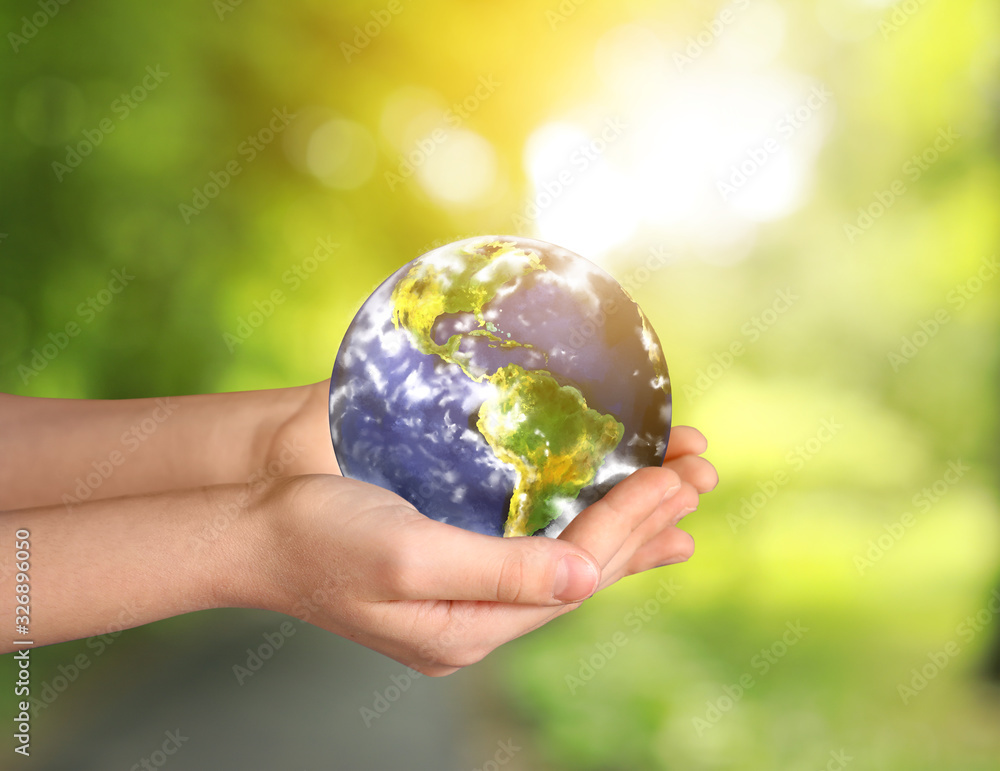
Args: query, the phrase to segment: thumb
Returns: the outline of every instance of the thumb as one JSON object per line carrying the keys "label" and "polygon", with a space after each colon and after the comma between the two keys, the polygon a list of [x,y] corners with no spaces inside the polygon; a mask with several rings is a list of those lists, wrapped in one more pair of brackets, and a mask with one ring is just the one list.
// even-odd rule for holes
{"label": "thumb", "polygon": [[425,519],[419,537],[408,544],[410,554],[400,567],[406,574],[397,586],[405,587],[405,599],[466,600],[550,606],[579,602],[591,596],[599,585],[601,570],[595,558],[583,548],[569,542],[540,536],[507,538],[478,534],[433,520]]}

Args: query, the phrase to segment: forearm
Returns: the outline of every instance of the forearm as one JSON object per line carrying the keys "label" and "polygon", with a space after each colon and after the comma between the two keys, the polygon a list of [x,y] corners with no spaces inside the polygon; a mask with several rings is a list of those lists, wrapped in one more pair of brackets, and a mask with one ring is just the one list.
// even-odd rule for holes
{"label": "forearm", "polygon": [[0,393],[0,509],[22,508],[58,503],[76,505],[84,501],[165,490],[228,483],[245,483],[264,462],[276,432],[299,410],[311,387],[263,391],[126,400],[81,400],[30,398]]}
{"label": "forearm", "polygon": [[[70,512],[63,505],[0,513],[0,564],[5,566],[0,584],[0,603],[7,628],[0,636],[2,652],[14,650],[12,639],[30,640],[36,646],[84,638],[206,608],[243,604],[246,589],[263,570],[254,562],[265,560],[266,550],[255,545],[266,528],[244,486],[218,487],[88,502]],[[223,515],[228,526],[205,539],[205,525]],[[16,611],[16,596],[27,594],[28,610]],[[15,635],[15,624],[26,622],[27,635]]]}

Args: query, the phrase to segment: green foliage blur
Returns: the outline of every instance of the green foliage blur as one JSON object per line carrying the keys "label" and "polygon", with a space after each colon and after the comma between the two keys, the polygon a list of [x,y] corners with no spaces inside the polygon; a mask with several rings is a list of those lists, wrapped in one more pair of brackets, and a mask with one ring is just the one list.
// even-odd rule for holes
{"label": "green foliage blur", "polygon": [[[1000,280],[997,275],[1000,174],[997,113],[1000,7],[985,0],[783,0],[506,3],[186,0],[164,4],[71,0],[51,16],[28,1],[0,7],[0,180],[0,390],[43,397],[120,398],[287,386],[327,378],[343,334],[360,304],[390,272],[431,247],[477,233],[511,233],[557,239],[626,280],[662,340],[675,388],[675,422],[703,429],[723,482],[684,523],[699,543],[694,560],[622,582],[565,618],[498,651],[485,663],[542,769],[1000,769],[999,620],[1000,512],[997,495]],[[598,170],[634,196],[616,210],[582,176],[573,192],[544,198],[545,139],[573,124],[590,137],[618,113],[626,126]],[[820,85],[831,95],[773,136],[760,128],[782,118],[759,107],[788,84],[793,105]],[[694,191],[705,163],[720,184]],[[664,266],[641,272],[657,248],[670,255]],[[114,270],[131,277],[119,293],[108,289]]]}

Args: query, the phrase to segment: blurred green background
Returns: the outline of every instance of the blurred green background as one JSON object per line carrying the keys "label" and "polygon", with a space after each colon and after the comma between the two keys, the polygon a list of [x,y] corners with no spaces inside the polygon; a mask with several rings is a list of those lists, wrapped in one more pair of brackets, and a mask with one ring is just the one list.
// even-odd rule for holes
{"label": "blurred green background", "polygon": [[[660,333],[675,386],[675,421],[703,429],[723,483],[686,522],[699,545],[692,562],[624,581],[569,616],[506,647],[442,692],[452,703],[489,703],[476,734],[462,731],[463,710],[451,715],[469,766],[492,760],[497,740],[516,737],[511,769],[1000,769],[1000,547],[998,492],[998,296],[1000,7],[986,0],[778,0],[507,3],[186,0],[170,3],[6,3],[0,11],[0,103],[0,389],[30,396],[118,398],[287,386],[326,378],[347,325],[372,288],[400,265],[434,246],[477,233],[513,233],[549,239],[598,262],[629,287]],[[161,678],[182,677],[175,641],[207,647],[231,617],[219,612],[126,633],[69,708],[38,718],[37,740],[52,742],[119,688],[114,672],[141,670],[154,655]],[[37,678],[53,677],[79,645],[39,651]],[[310,764],[301,753],[321,736],[306,731],[284,740],[289,769]],[[248,717],[275,708],[260,692],[227,695]],[[377,741],[402,747],[418,738],[401,723]],[[380,768],[362,752],[354,761],[330,759],[328,768]],[[133,277],[119,294],[107,291],[115,269]],[[345,694],[347,718],[361,728],[357,702]],[[228,675],[230,658],[199,669]],[[287,300],[262,314],[275,289]],[[313,254],[330,240],[338,245],[322,260]],[[72,321],[80,333],[66,342],[60,335]],[[76,768],[95,767],[81,748]],[[363,697],[385,683],[359,683]]]}

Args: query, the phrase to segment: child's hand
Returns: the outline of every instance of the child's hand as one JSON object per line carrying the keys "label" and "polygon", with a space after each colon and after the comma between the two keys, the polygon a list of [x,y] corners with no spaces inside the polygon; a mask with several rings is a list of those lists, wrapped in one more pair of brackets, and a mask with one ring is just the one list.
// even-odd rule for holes
{"label": "child's hand", "polygon": [[313,475],[277,481],[253,508],[255,552],[267,556],[266,562],[247,562],[253,573],[235,584],[246,588],[237,603],[289,612],[321,588],[327,604],[307,620],[378,651],[427,674],[443,675],[479,660],[495,648],[572,609],[596,591],[629,574],[691,557],[692,539],[674,525],[697,505],[698,494],[714,487],[717,479],[712,465],[695,454],[704,450],[705,440],[695,429],[681,428],[673,432],[664,469],[641,469],[614,488],[607,496],[580,514],[558,540],[539,537],[504,539],[472,533],[425,517],[401,498],[378,487],[330,475]]}

